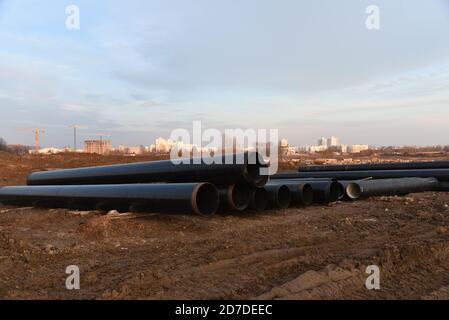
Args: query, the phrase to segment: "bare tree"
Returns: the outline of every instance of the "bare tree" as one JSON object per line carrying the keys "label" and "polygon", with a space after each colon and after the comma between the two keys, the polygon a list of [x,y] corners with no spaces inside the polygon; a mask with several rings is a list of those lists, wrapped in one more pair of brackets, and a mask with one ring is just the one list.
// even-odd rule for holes
{"label": "bare tree", "polygon": [[9,145],[8,148],[8,152],[15,155],[22,156],[28,154],[29,152],[32,148],[31,146],[21,145]]}
{"label": "bare tree", "polygon": [[6,141],[2,138],[0,138],[0,151],[8,151],[8,147]]}

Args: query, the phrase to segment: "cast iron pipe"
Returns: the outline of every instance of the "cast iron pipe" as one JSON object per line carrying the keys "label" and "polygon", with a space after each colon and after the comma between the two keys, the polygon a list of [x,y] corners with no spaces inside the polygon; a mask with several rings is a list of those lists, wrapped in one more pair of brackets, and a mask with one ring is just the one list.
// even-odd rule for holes
{"label": "cast iron pipe", "polygon": [[312,172],[335,171],[351,171],[374,170],[400,170],[423,169],[440,169],[449,168],[449,161],[428,161],[426,162],[407,162],[401,163],[397,162],[393,163],[378,163],[339,165],[317,165],[311,166],[299,167],[298,172]]}
{"label": "cast iron pipe", "polygon": [[251,190],[248,184],[234,184],[226,187],[219,187],[220,204],[221,210],[242,211],[247,209],[250,203],[251,194]]}
{"label": "cast iron pipe", "polygon": [[48,203],[60,204],[62,202],[75,208],[79,205],[86,208],[106,205],[109,209],[121,208],[135,204],[154,212],[183,212],[190,211],[199,214],[209,215],[215,213],[219,205],[219,198],[218,191],[214,185],[209,183],[175,183],[173,184],[131,184],[109,185],[81,185],[59,186],[13,186],[0,188],[0,202],[4,204],[31,205],[37,201],[43,204]]}
{"label": "cast iron pipe", "polygon": [[288,208],[291,202],[291,193],[289,187],[284,184],[267,184],[265,187],[268,193],[268,207],[271,208],[276,208],[283,209]]}
{"label": "cast iron pipe", "polygon": [[313,203],[325,203],[334,202],[338,200],[341,194],[341,188],[338,183],[336,179],[325,178],[327,179],[280,179],[270,180],[270,182],[289,183],[287,182],[305,183],[309,184],[313,190]]}
{"label": "cast iron pipe", "polygon": [[267,165],[257,151],[243,154],[235,154],[199,159],[200,163],[195,163],[193,159],[185,159],[186,163],[177,164],[169,160],[112,165],[37,172],[31,173],[27,180],[27,185],[70,185],[105,184],[120,184],[162,182],[182,183],[189,182],[209,182],[221,185],[244,183],[259,186],[263,186],[269,178],[260,174],[260,168]]}
{"label": "cast iron pipe", "polygon": [[314,203],[328,203],[337,201],[339,197],[340,193],[340,188],[338,182],[330,180],[326,181],[310,181],[308,182],[311,186],[313,190],[314,198],[313,196]]}
{"label": "cast iron pipe", "polygon": [[449,181],[449,168],[447,169],[426,169],[404,170],[388,170],[344,171],[309,172],[286,172],[277,174],[275,178],[290,179],[299,179],[306,180],[312,178],[332,178],[340,180],[359,180],[368,178],[379,179],[406,178],[410,177],[427,178],[435,178],[441,181]]}
{"label": "cast iron pipe", "polygon": [[249,208],[253,210],[260,211],[262,211],[266,209],[268,205],[269,197],[267,190],[263,187],[258,187],[256,188],[252,188],[250,198],[250,203]]}
{"label": "cast iron pipe", "polygon": [[307,206],[313,204],[313,189],[310,184],[302,182],[294,181],[270,180],[266,185],[276,185],[278,184],[285,185],[289,188],[291,196],[291,204],[302,206]]}
{"label": "cast iron pipe", "polygon": [[357,182],[359,181],[354,181],[342,180],[344,181],[339,181],[339,184],[343,186],[344,190],[344,195],[343,199],[350,200],[355,200],[359,198],[361,194],[361,190],[359,185]]}
{"label": "cast iron pipe", "polygon": [[326,178],[318,178],[312,177],[302,178],[298,178],[298,172],[294,171],[289,171],[285,172],[282,172],[269,176],[269,181],[276,180],[284,180],[289,179],[287,180],[304,181],[314,181],[333,180],[337,181],[337,179],[330,178],[324,177]]}
{"label": "cast iron pipe", "polygon": [[438,185],[438,181],[433,178],[399,178],[395,179],[387,179],[365,180],[347,182],[343,182],[346,186],[346,193],[349,198],[352,199],[364,198],[372,196],[380,196],[403,195],[411,193],[433,191]]}

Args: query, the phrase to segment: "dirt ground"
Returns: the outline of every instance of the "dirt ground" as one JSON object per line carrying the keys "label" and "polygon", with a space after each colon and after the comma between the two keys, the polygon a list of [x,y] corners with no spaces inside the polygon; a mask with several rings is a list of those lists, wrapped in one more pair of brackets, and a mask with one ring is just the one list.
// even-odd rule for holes
{"label": "dirt ground", "polygon": [[[379,198],[355,202],[341,202],[329,205],[236,215],[218,215],[207,217],[189,215],[125,214],[73,211],[62,209],[43,209],[0,206],[0,298],[9,299],[259,299],[449,299],[449,193],[426,193],[397,197]],[[33,170],[92,165],[140,160],[134,158],[87,156],[75,158],[71,156],[37,156],[17,157],[0,153],[0,185],[24,184],[26,175]],[[67,275],[65,271],[68,265],[78,265],[81,271],[81,290],[66,290],[65,283]],[[380,290],[367,290],[365,285],[367,265],[378,265],[380,269]]]}

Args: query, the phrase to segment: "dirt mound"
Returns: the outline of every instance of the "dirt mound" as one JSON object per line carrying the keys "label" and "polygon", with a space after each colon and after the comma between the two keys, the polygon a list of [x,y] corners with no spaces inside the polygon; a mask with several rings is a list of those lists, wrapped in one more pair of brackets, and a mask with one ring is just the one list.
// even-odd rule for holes
{"label": "dirt mound", "polygon": [[[0,209],[0,298],[38,299],[227,299],[254,299],[258,298],[279,299],[448,299],[449,254],[449,193],[425,193],[399,197],[376,198],[354,202],[340,202],[327,206],[316,206],[240,215],[216,215],[208,218],[191,215],[117,214],[102,215],[98,212],[82,212],[59,209],[19,208],[6,206]],[[74,157],[70,155],[32,156],[0,162],[0,184],[24,183],[27,174],[33,170],[75,166],[97,165],[124,161],[121,157]],[[70,291],[65,288],[66,268],[69,264],[79,266],[81,273],[81,290]],[[367,265],[377,265],[380,269],[380,290],[367,290],[365,285]],[[142,161],[146,158],[133,158],[128,161]]]}

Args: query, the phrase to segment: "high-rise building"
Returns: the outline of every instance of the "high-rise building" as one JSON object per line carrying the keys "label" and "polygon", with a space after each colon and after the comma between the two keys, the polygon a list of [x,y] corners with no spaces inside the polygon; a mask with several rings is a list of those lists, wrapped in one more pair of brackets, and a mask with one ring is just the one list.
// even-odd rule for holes
{"label": "high-rise building", "polygon": [[327,139],[327,147],[334,147],[339,146],[339,139],[337,137],[331,136],[331,137]]}
{"label": "high-rise building", "polygon": [[112,144],[110,140],[87,140],[85,141],[84,142],[84,152],[89,153],[94,153],[104,155],[104,154],[108,154],[112,149]]}
{"label": "high-rise building", "polygon": [[327,139],[323,137],[321,137],[318,141],[318,146],[327,146]]}
{"label": "high-rise building", "polygon": [[350,145],[352,146],[348,146],[348,152],[351,153],[359,153],[366,150],[369,150],[369,146],[367,145]]}

